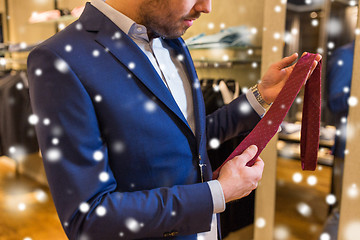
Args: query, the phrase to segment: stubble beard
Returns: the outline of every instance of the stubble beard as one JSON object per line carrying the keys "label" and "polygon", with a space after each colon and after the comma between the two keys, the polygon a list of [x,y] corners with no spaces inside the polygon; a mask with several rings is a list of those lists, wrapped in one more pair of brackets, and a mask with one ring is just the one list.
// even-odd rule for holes
{"label": "stubble beard", "polygon": [[148,4],[144,4],[140,7],[139,12],[142,19],[141,23],[147,28],[148,34],[150,38],[154,38],[159,37],[171,39],[177,38],[181,36],[185,33],[188,28],[185,26],[181,27],[182,18],[178,20],[177,19],[173,19],[173,15],[170,13],[165,16],[161,16],[161,12],[166,10],[168,6],[167,6],[166,2],[157,0],[149,0]]}

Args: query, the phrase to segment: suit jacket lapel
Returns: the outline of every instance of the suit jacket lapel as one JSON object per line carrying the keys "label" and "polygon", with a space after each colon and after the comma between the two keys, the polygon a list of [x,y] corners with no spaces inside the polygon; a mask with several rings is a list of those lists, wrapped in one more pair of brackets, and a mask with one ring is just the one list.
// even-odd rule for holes
{"label": "suit jacket lapel", "polygon": [[[87,31],[98,31],[95,40],[100,44],[108,51],[125,67],[138,79],[165,105],[191,130],[186,120],[171,94],[156,71],[147,57],[137,45],[122,31],[112,22],[92,5],[88,3],[80,19]],[[98,20],[102,17],[102,21]]]}

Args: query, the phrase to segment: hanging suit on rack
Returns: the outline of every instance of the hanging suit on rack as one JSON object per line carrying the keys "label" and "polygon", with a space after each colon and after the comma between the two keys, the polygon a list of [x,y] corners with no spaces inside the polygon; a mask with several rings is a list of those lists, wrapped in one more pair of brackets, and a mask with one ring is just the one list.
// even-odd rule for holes
{"label": "hanging suit on rack", "polygon": [[28,120],[32,113],[30,104],[29,91],[27,84],[27,78],[24,72],[14,72],[0,79],[0,155],[5,155],[18,160],[27,154],[37,152],[38,150],[38,146],[34,126],[30,124]]}

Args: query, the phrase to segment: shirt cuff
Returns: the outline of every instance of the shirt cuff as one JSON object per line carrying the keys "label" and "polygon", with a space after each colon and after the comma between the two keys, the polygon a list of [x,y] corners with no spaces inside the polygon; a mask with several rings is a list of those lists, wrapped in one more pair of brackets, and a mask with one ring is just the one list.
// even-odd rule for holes
{"label": "shirt cuff", "polygon": [[213,213],[220,213],[224,211],[226,206],[225,204],[225,200],[224,195],[220,182],[217,180],[212,180],[207,182],[209,186],[211,192],[213,203],[214,208]]}
{"label": "shirt cuff", "polygon": [[246,94],[246,97],[249,102],[249,103],[252,107],[257,113],[260,117],[263,117],[265,115],[266,111],[266,109],[262,107],[260,103],[257,100],[253,93],[249,89]]}

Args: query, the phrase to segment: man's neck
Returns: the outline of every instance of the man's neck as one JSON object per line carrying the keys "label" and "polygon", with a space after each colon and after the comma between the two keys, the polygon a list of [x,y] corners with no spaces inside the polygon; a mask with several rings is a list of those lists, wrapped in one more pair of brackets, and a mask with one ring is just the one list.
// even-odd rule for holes
{"label": "man's neck", "polygon": [[142,1],[138,0],[129,0],[131,1],[125,0],[105,0],[105,2],[113,8],[125,15],[137,23],[140,23],[141,20],[140,19],[137,12]]}

